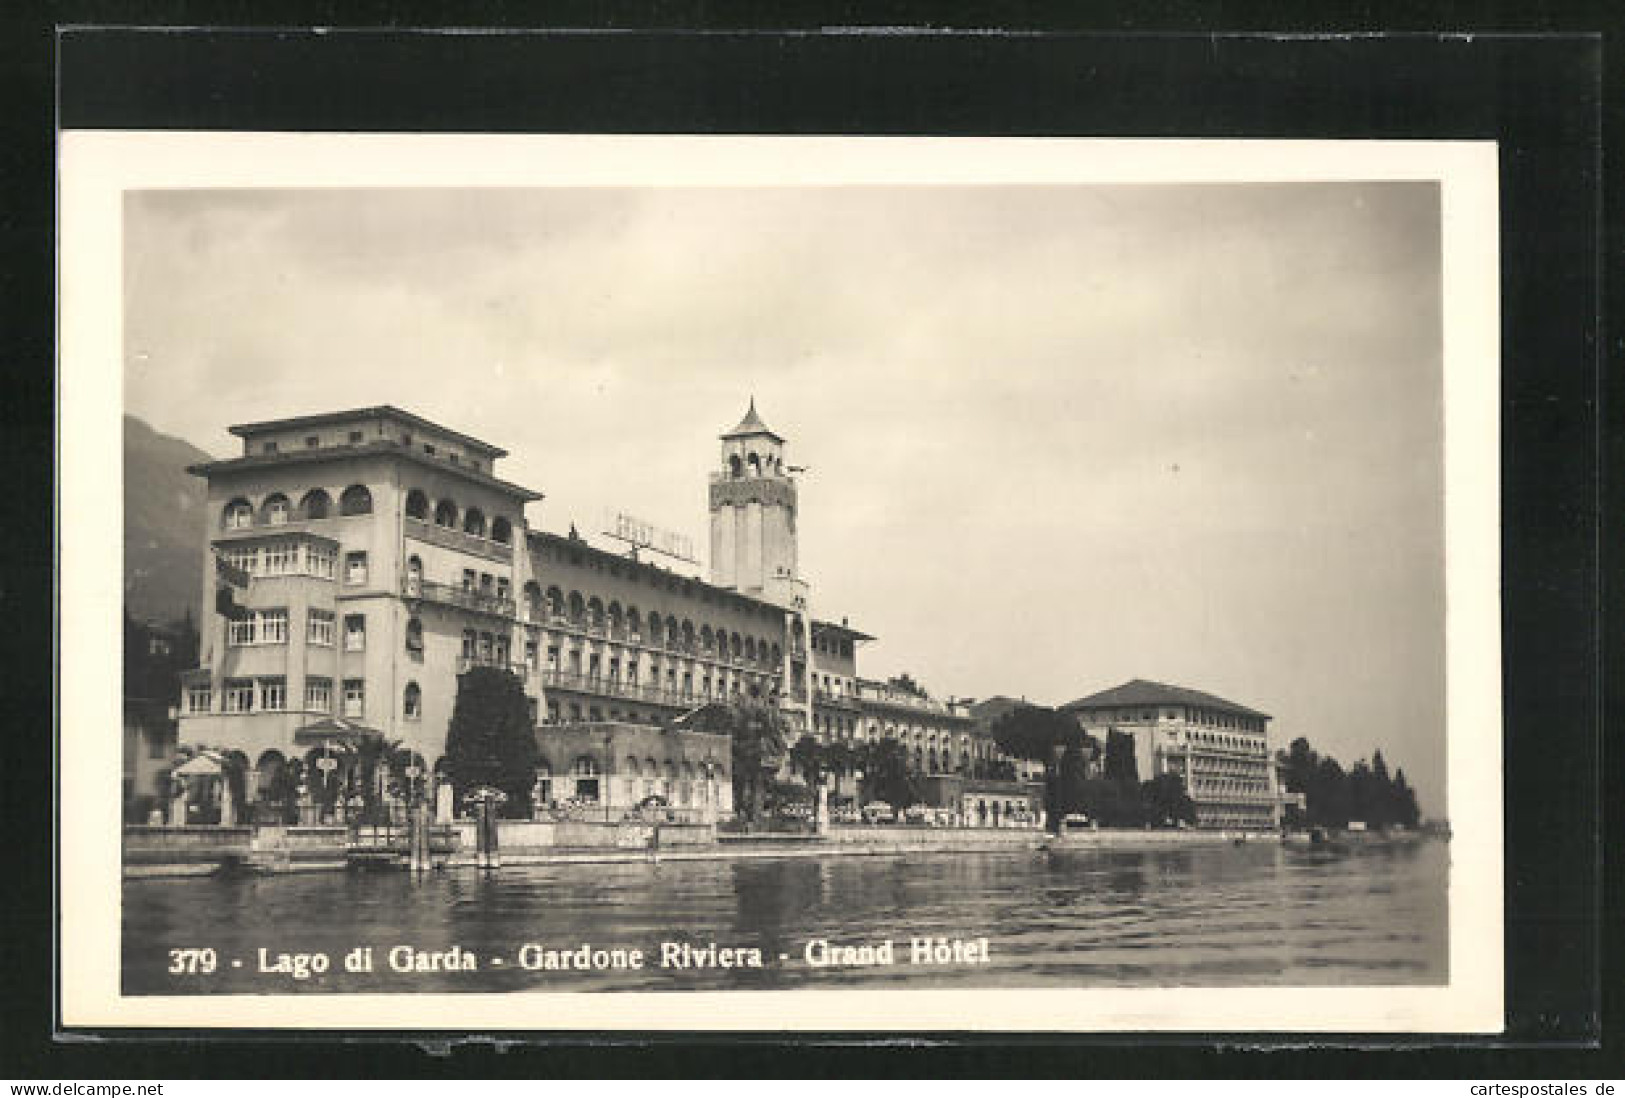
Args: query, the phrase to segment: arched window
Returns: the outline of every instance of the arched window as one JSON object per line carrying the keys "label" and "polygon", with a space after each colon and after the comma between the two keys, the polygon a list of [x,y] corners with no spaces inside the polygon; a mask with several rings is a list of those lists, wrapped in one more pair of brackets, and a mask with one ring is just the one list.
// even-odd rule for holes
{"label": "arched window", "polygon": [[728,462],[729,470],[731,477],[738,478],[742,476],[743,468],[742,461],[738,454],[729,455]]}
{"label": "arched window", "polygon": [[416,617],[411,617],[407,623],[405,633],[405,647],[408,652],[417,653],[423,653],[423,630],[421,620]]}
{"label": "arched window", "polygon": [[241,529],[246,529],[252,526],[254,511],[252,506],[247,499],[237,498],[227,504],[223,511],[222,518],[222,525],[226,530]]}
{"label": "arched window", "polygon": [[754,637],[747,636],[744,640],[744,654],[746,659],[754,661],[756,657],[756,642]]}
{"label": "arched window", "polygon": [[587,624],[594,629],[602,629],[604,624],[604,611],[603,602],[595,596],[587,602]]}
{"label": "arched window", "polygon": [[753,477],[761,476],[761,462],[759,457],[756,453],[752,452],[748,455],[747,464],[749,475]]}
{"label": "arched window", "polygon": [[782,652],[781,647],[777,644],[773,644],[770,649],[770,658],[773,665],[778,666],[782,664]]}
{"label": "arched window", "polygon": [[681,637],[683,646],[687,651],[693,648],[695,640],[695,628],[692,621],[685,619],[681,625]]}
{"label": "arched window", "polygon": [[330,516],[332,508],[331,498],[325,490],[317,488],[307,492],[301,501],[299,511],[301,518],[305,520],[314,520],[325,519]]}
{"label": "arched window", "polygon": [[412,489],[407,495],[405,507],[406,515],[410,518],[422,521],[427,521],[429,517],[429,501],[427,496],[422,490]]}
{"label": "arched window", "polygon": [[708,654],[714,653],[715,641],[715,635],[710,625],[707,624],[702,626],[700,633],[700,642],[702,651]]}
{"label": "arched window", "polygon": [[482,511],[475,507],[471,507],[466,511],[463,521],[463,531],[471,535],[483,537],[486,532],[486,521]]}
{"label": "arched window", "polygon": [[291,505],[287,496],[281,493],[274,493],[265,499],[261,507],[261,522],[267,525],[286,525],[291,515]]}
{"label": "arched window", "polygon": [[556,586],[550,586],[546,593],[546,606],[549,614],[556,617],[564,615],[564,599],[562,591]]}
{"label": "arched window", "polygon": [[674,615],[668,615],[665,624],[665,640],[667,647],[675,648],[678,642],[680,629],[678,622]]}
{"label": "arched window", "polygon": [[739,659],[742,654],[742,637],[736,632],[731,634],[729,640],[731,656],[735,659]]}
{"label": "arched window", "polygon": [[569,593],[568,604],[568,617],[571,623],[579,625],[584,622],[586,604],[581,594],[577,590]]}
{"label": "arched window", "polygon": [[492,520],[490,534],[491,539],[497,543],[506,545],[512,542],[512,526],[510,520],[502,516],[498,516]]}
{"label": "arched window", "polygon": [[372,501],[370,492],[364,485],[352,485],[344,490],[340,498],[340,515],[345,516],[366,515],[372,513]]}
{"label": "arched window", "polygon": [[404,719],[409,720],[420,720],[422,713],[422,691],[416,682],[409,682],[404,689],[403,707]]}
{"label": "arched window", "polygon": [[637,638],[641,638],[642,628],[642,619],[639,610],[635,607],[629,607],[627,611],[627,627],[630,634]]}
{"label": "arched window", "polygon": [[407,560],[406,585],[406,594],[411,597],[421,596],[423,575],[423,565],[420,557],[413,555]]}
{"label": "arched window", "polygon": [[543,611],[543,598],[540,586],[534,581],[527,581],[523,589],[524,606],[528,620],[534,621],[539,619]]}
{"label": "arched window", "polygon": [[439,501],[434,512],[434,521],[436,525],[445,528],[456,529],[458,522],[458,509],[454,501],[447,499]]}

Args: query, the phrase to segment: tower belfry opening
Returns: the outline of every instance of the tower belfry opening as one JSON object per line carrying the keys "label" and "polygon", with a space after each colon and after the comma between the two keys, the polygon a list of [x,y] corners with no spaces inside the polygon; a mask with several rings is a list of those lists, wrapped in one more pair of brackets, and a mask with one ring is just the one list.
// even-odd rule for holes
{"label": "tower belfry opening", "polygon": [[797,487],[784,464],[785,439],[765,424],[752,399],[746,413],[736,427],[721,435],[721,469],[711,476],[709,499],[711,539],[711,582],[787,606],[794,604],[798,578],[796,535]]}

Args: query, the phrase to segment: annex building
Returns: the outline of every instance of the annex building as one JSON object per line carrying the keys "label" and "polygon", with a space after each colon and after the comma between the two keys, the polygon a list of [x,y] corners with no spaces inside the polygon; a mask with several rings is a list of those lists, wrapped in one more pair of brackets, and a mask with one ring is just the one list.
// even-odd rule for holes
{"label": "annex building", "polygon": [[1257,829],[1278,827],[1285,797],[1269,742],[1267,713],[1194,689],[1137,679],[1060,706],[1061,711],[1072,715],[1085,730],[1103,742],[1111,730],[1132,735],[1137,769],[1142,781],[1167,772],[1179,775],[1196,808],[1198,826]]}
{"label": "annex building", "polygon": [[225,588],[231,603],[201,622],[198,667],[183,674],[178,740],[235,755],[249,774],[242,814],[278,815],[311,796],[304,780],[319,769],[342,783],[351,760],[333,747],[366,732],[402,743],[430,773],[441,759],[460,674],[475,666],[503,667],[523,683],[542,756],[535,783],[541,801],[631,806],[650,794],[718,819],[733,812],[727,739],[672,727],[673,719],[709,701],[750,696],[769,699],[785,713],[793,738],[807,732],[824,741],[899,740],[922,775],[970,774],[995,754],[984,730],[960,703],[936,701],[913,682],[864,680],[858,673],[858,648],[871,638],[840,617],[816,615],[797,558],[798,491],[782,439],[751,406],[736,427],[720,436],[719,466],[709,475],[710,569],[703,580],[641,557],[532,527],[525,512],[544,496],[499,474],[506,450],[394,407],[382,406],[232,426],[242,454],[189,469],[207,482],[205,607]]}

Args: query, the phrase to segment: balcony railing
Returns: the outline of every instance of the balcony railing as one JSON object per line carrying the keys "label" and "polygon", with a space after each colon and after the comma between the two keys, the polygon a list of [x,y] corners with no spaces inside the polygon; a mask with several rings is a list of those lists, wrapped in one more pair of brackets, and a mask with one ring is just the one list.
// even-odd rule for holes
{"label": "balcony railing", "polygon": [[456,529],[435,524],[424,520],[408,517],[404,521],[406,534],[428,543],[502,562],[511,562],[513,558],[513,546],[493,541]]}
{"label": "balcony railing", "polygon": [[599,696],[646,702],[677,707],[691,707],[721,699],[693,691],[671,690],[656,685],[634,684],[621,679],[554,669],[542,671],[542,682],[544,687],[573,691]]}
{"label": "balcony railing", "polygon": [[458,666],[460,674],[477,667],[489,667],[508,671],[522,680],[527,679],[535,669],[524,663],[517,663],[493,657],[465,656],[460,657]]}
{"label": "balcony railing", "polygon": [[817,703],[843,708],[858,709],[859,705],[857,697],[847,694],[821,688],[817,688],[813,694]]}
{"label": "balcony railing", "polygon": [[402,593],[407,597],[420,599],[511,619],[515,617],[516,605],[513,597],[414,578],[409,576],[402,583]]}

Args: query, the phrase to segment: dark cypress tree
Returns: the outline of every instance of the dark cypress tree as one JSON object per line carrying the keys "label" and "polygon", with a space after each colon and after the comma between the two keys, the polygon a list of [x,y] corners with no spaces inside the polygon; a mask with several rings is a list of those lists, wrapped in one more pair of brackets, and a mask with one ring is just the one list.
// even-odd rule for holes
{"label": "dark cypress tree", "polygon": [[503,814],[517,817],[530,815],[529,799],[538,752],[529,718],[526,698],[520,680],[505,669],[478,665],[458,677],[458,690],[446,740],[446,768],[459,798],[473,787],[487,785],[500,789],[507,796]]}

